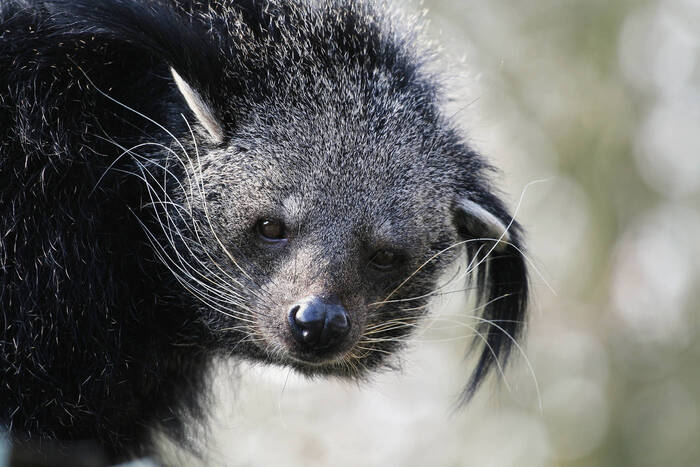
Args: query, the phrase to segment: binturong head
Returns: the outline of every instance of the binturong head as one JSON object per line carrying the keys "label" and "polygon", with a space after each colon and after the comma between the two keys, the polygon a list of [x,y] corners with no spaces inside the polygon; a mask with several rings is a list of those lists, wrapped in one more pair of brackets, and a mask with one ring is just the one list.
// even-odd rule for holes
{"label": "binturong head", "polygon": [[[164,151],[149,184],[154,210],[144,224],[160,260],[170,268],[194,314],[219,352],[293,367],[308,375],[330,374],[357,378],[390,361],[427,310],[431,298],[443,291],[439,280],[454,261],[464,261],[456,278],[465,282],[482,304],[464,311],[474,316],[481,352],[464,394],[467,399],[494,365],[505,363],[515,339],[520,337],[526,313],[528,285],[521,230],[491,186],[492,168],[466,142],[441,109],[440,80],[428,68],[425,52],[416,45],[415,35],[371,2],[327,1],[304,2],[214,2],[205,14],[190,14],[194,6],[156,8],[119,19],[117,1],[103,30],[116,29],[125,38],[139,30],[139,44],[170,68],[173,115],[171,128],[178,127],[176,150]],[[90,6],[85,9],[94,21],[107,21]]]}

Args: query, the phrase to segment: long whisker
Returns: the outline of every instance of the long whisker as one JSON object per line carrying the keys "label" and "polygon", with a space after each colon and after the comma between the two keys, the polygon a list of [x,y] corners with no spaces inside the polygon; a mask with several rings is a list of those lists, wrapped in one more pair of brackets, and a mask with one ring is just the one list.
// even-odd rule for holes
{"label": "long whisker", "polygon": [[[481,321],[499,329],[503,333],[511,340],[523,357],[531,375],[533,379],[538,399],[539,408],[541,413],[543,410],[543,406],[541,394],[539,384],[533,367],[529,359],[519,343],[518,343],[516,339],[502,327],[494,322],[494,321],[483,318],[476,316],[471,316],[471,318]],[[497,358],[493,359],[498,362]]]}
{"label": "long whisker", "polygon": [[[210,273],[218,279],[222,281],[220,285],[209,277],[202,274],[198,271],[194,270],[197,273],[205,280],[209,281],[215,286],[219,286],[216,291],[220,294],[224,294],[224,290],[229,289],[229,293],[233,293],[230,289],[221,287],[224,283],[221,278],[205,265],[189,247],[187,240],[173,222],[168,209],[164,209],[164,213],[168,220],[168,228],[160,219],[160,214],[156,211],[156,215],[162,228],[180,261],[179,262],[185,269],[189,269],[176,247],[172,235],[173,230],[177,233],[193,258]],[[183,210],[189,214],[189,211],[182,206],[171,201],[154,200],[156,193],[146,175],[148,173],[163,192],[167,199],[171,199],[165,187],[160,184],[145,168],[138,160],[140,158],[144,159],[151,164],[161,168],[167,173],[171,173],[168,168],[149,160],[138,154],[133,152],[133,148],[123,150],[125,153],[129,153],[134,157],[134,161],[140,169],[143,176],[139,177],[146,183],[151,199],[151,204],[156,205],[156,204],[165,205],[169,204]],[[158,146],[160,146],[168,150],[170,149],[156,143],[148,143]],[[242,286],[239,282],[229,276],[229,278]],[[188,225],[184,218],[181,214],[181,219]],[[121,147],[118,143],[112,141],[116,146]],[[201,238],[197,237],[200,244],[201,244]],[[240,295],[236,294],[237,298],[242,298]],[[222,272],[226,272],[221,269]]]}
{"label": "long whisker", "polygon": [[[391,300],[385,299],[379,302],[375,302],[368,305],[369,306],[381,306],[390,303],[398,303],[402,302],[420,300],[434,295],[451,284],[450,283],[460,276],[460,274],[456,274],[451,280],[434,290],[423,295],[409,298]],[[483,247],[483,245],[481,245],[467,267],[467,271],[469,271],[477,256]],[[390,296],[397,292],[400,288],[418,272],[418,269],[415,272],[392,292]],[[445,249],[439,253],[422,265],[421,268],[428,264],[431,261],[435,259],[439,255],[449,250]],[[461,244],[474,241],[478,241],[481,239],[472,239],[458,243]]]}
{"label": "long whisker", "polygon": [[465,271],[464,276],[466,277],[490,257],[491,253],[497,248],[499,244],[506,244],[517,249],[518,252],[523,255],[538,275],[555,296],[556,292],[542,274],[531,259],[516,245],[511,242],[503,240],[513,225],[521,207],[527,190],[533,185],[551,180],[551,178],[532,181],[526,184],[522,190],[513,215],[501,234],[498,238],[481,238],[469,239],[457,242],[436,253],[423,263],[415,270],[402,282],[383,300],[379,303],[386,302],[425,267],[443,254],[459,246],[474,242],[479,242],[490,241],[494,243],[490,248],[475,265]]}
{"label": "long whisker", "polygon": [[[210,306],[218,311],[231,317],[245,315],[241,310],[230,308],[227,303],[234,303],[240,308],[247,311],[249,313],[254,314],[253,310],[249,309],[232,296],[228,296],[219,288],[212,288],[194,276],[176,247],[172,249],[179,260],[175,261],[166,250],[158,241],[156,236],[138,219],[140,223],[146,232],[148,237],[161,260],[166,264],[178,281],[191,293],[206,304]],[[155,193],[145,173],[145,169],[138,161],[137,164],[142,171],[152,202],[156,202],[153,198]],[[205,291],[201,291],[191,285],[185,277],[196,284],[205,289]],[[173,242],[172,237],[168,237],[167,229],[163,229],[172,246]],[[161,216],[156,210],[156,217]],[[159,223],[164,226],[162,219]],[[180,271],[173,270],[173,266]],[[212,295],[213,292],[218,298]]]}
{"label": "long whisker", "polygon": [[[242,268],[220,239],[213,226],[205,196],[204,195],[204,189],[203,172],[201,158],[196,144],[196,140],[194,140],[195,150],[195,154],[199,168],[200,174],[200,179],[199,184],[201,188],[203,197],[204,212],[212,234],[222,250],[228,257],[233,264],[249,279],[254,282],[253,278],[244,270]],[[182,114],[182,116],[190,131],[194,139],[194,135],[187,119]]]}
{"label": "long whisker", "polygon": [[[153,119],[122,102],[112,97],[97,86],[83,69],[75,61],[74,64],[79,71],[84,75],[86,79],[99,94],[118,105],[141,117],[155,125],[171,137],[174,142],[178,145],[184,154],[188,154],[186,148],[174,134],[164,126]],[[245,271],[241,269],[239,265],[225,247],[218,237],[215,232],[212,232],[220,246],[223,248],[230,260],[236,264],[244,275],[248,275]],[[198,154],[197,155],[201,170],[201,161]],[[211,221],[207,211],[208,221],[211,225]],[[102,176],[98,182],[98,185],[102,178]],[[176,156],[181,162],[183,161]],[[251,281],[253,279],[248,276]]]}

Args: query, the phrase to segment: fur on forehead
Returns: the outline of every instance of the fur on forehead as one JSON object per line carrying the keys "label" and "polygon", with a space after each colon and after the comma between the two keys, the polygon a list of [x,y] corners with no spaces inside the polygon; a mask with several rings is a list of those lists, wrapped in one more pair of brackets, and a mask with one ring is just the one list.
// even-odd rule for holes
{"label": "fur on forehead", "polygon": [[[388,89],[398,99],[424,104],[433,100],[436,92],[425,65],[432,56],[416,37],[416,28],[403,28],[403,21],[381,2],[318,0],[307,2],[292,2],[244,0],[154,2],[130,2],[82,0],[55,0],[47,3],[66,24],[72,35],[106,35],[112,41],[126,43],[168,63],[198,96],[207,96],[211,113],[219,116],[222,126],[231,126],[254,105],[268,100],[293,102],[304,101],[323,95],[319,88],[331,86],[340,95],[353,84],[361,86],[365,96],[378,95],[371,87],[381,86],[384,95]],[[359,98],[354,90],[353,98]]]}

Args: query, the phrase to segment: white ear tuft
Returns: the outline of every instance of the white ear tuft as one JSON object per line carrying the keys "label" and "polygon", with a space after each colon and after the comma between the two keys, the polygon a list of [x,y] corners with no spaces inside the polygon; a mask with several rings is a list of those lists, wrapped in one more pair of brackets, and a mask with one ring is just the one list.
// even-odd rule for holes
{"label": "white ear tuft", "polygon": [[211,108],[206,104],[198,92],[196,91],[186,82],[182,78],[172,67],[170,70],[178,88],[192,112],[194,113],[199,122],[208,132],[215,143],[221,143],[223,140],[223,131]]}
{"label": "white ear tuft", "polygon": [[465,219],[467,230],[484,238],[500,239],[496,249],[505,248],[507,243],[511,241],[511,236],[503,222],[493,214],[478,204],[471,200],[464,198],[459,201],[459,207],[463,210],[466,215]]}

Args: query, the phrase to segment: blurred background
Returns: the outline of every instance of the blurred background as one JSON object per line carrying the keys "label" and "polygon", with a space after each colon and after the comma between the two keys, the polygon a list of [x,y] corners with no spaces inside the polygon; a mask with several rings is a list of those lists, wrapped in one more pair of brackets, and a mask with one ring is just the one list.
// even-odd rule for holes
{"label": "blurred background", "polygon": [[466,317],[463,304],[442,298],[436,302],[437,317],[426,325],[404,357],[403,370],[384,374],[360,387],[332,381],[306,381],[286,371],[261,368],[240,368],[240,378],[222,373],[220,382],[239,381],[235,396],[222,389],[211,462],[231,458],[240,465],[373,466],[700,466],[700,342],[698,335],[700,268],[700,0],[539,0],[522,3],[510,0],[430,0],[404,5],[413,12],[427,8],[427,35],[443,47],[441,60],[451,77],[454,110],[471,142],[502,169],[500,184],[513,208],[523,196],[517,216],[528,232],[529,254],[539,273],[533,270],[534,296],[528,339],[497,385],[491,381],[467,409],[455,412],[453,404],[470,369],[463,356],[475,323]]}

